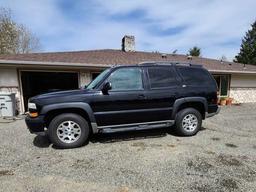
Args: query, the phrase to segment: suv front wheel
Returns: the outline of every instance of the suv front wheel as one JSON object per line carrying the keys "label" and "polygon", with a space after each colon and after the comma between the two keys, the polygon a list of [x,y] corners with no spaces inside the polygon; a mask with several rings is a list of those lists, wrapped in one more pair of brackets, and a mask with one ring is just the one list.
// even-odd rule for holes
{"label": "suv front wheel", "polygon": [[52,143],[58,147],[63,148],[73,148],[82,146],[87,140],[89,136],[89,126],[87,122],[84,118],[77,114],[71,113],[64,113],[66,114],[61,114],[55,117],[50,123],[48,130],[49,137]]}
{"label": "suv front wheel", "polygon": [[186,108],[178,112],[175,122],[176,122],[176,130],[179,135],[186,136],[190,136],[194,135],[200,130],[202,123],[202,117],[201,113],[197,110],[193,108]]}

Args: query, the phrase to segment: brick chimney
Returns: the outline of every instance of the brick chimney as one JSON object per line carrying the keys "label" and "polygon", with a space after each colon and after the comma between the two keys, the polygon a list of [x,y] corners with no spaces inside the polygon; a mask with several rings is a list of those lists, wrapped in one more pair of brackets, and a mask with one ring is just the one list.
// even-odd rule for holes
{"label": "brick chimney", "polygon": [[134,52],[135,50],[135,38],[136,37],[132,36],[125,35],[122,39],[122,51],[129,52]]}

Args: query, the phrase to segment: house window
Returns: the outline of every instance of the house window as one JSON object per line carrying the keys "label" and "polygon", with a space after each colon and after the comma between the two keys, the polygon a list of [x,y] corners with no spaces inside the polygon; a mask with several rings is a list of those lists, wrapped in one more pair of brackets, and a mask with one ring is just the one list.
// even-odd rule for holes
{"label": "house window", "polygon": [[228,92],[230,83],[230,75],[213,75],[215,80],[216,80],[216,82],[218,86],[218,90],[220,94],[221,98],[222,97],[228,96]]}

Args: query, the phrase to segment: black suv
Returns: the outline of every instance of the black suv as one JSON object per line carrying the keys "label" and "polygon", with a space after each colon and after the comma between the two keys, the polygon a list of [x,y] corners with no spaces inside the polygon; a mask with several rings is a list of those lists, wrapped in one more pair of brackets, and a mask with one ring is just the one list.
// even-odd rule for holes
{"label": "black suv", "polygon": [[29,114],[26,118],[26,123],[31,133],[35,133],[46,132],[53,144],[62,148],[69,148],[78,147],[82,145],[87,141],[90,134],[123,131],[150,129],[175,126],[177,133],[183,136],[191,136],[196,134],[201,127],[202,120],[218,113],[219,109],[217,103],[217,86],[215,80],[208,71],[199,65],[168,63],[146,63],[137,65],[117,66],[107,69],[103,72],[85,88],[78,90],[55,92],[36,96],[30,99],[28,105]]}

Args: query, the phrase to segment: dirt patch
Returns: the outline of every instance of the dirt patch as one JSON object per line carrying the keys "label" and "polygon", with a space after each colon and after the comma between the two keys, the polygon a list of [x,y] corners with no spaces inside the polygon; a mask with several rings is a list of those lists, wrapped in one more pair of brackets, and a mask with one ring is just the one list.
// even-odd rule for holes
{"label": "dirt patch", "polygon": [[235,148],[239,147],[238,146],[234,144],[230,143],[229,143],[224,144],[228,147]]}
{"label": "dirt patch", "polygon": [[196,182],[191,188],[192,191],[203,192],[207,192],[205,191],[210,192],[212,192],[217,191],[210,186],[211,185],[204,184],[200,184]]}
{"label": "dirt patch", "polygon": [[10,170],[0,170],[0,176],[4,176],[13,175],[15,174]]}
{"label": "dirt patch", "polygon": [[75,160],[73,164],[70,166],[77,169],[87,169],[85,170],[90,169],[94,168],[94,166],[92,162],[93,161],[86,160],[82,160],[79,159]]}
{"label": "dirt patch", "polygon": [[193,169],[198,172],[202,172],[205,173],[209,171],[209,168],[210,170],[213,166],[204,159],[197,158],[197,159],[193,161],[191,160],[187,162],[187,165],[188,167]]}
{"label": "dirt patch", "polygon": [[150,147],[162,147],[162,145],[160,144],[150,144]]}
{"label": "dirt patch", "polygon": [[227,191],[233,191],[238,189],[238,186],[236,181],[230,178],[226,179],[223,179],[219,181],[220,186],[224,187],[225,188],[229,190]]}
{"label": "dirt patch", "polygon": [[232,156],[223,155],[219,155],[217,158],[217,161],[224,165],[229,166],[242,166],[242,162]]}
{"label": "dirt patch", "polygon": [[172,148],[177,147],[173,144],[167,144],[168,147]]}
{"label": "dirt patch", "polygon": [[215,141],[219,141],[221,139],[217,137],[212,137],[211,140]]}
{"label": "dirt patch", "polygon": [[134,142],[136,143],[132,143],[131,146],[133,147],[137,147],[138,148],[137,151],[144,151],[146,149],[147,145],[143,142]]}
{"label": "dirt patch", "polygon": [[208,150],[204,152],[211,155],[213,155],[217,154],[213,151]]}
{"label": "dirt patch", "polygon": [[129,188],[127,187],[121,187],[121,188],[116,191],[118,192],[129,192]]}
{"label": "dirt patch", "polygon": [[136,143],[132,143],[131,146],[136,147],[146,147],[146,144],[143,142],[134,142]]}

